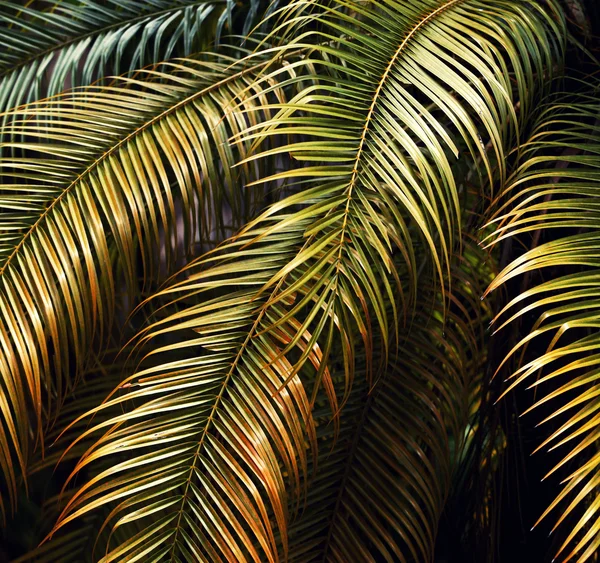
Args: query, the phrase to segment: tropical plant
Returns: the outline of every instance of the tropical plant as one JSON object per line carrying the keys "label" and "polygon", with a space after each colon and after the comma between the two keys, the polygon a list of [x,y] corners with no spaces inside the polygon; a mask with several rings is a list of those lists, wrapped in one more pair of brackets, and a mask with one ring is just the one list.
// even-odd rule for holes
{"label": "tropical plant", "polygon": [[[502,483],[514,454],[538,437],[555,495],[539,512],[540,528],[553,515],[557,539],[542,548],[563,561],[596,561],[600,543],[599,317],[600,101],[593,45],[594,16],[579,0],[293,0],[283,3],[176,0],[0,0],[0,376],[0,512],[4,528],[0,559],[21,561],[269,561],[494,561],[505,556]],[[516,422],[515,415],[538,411],[544,423],[537,431],[533,413]]]}

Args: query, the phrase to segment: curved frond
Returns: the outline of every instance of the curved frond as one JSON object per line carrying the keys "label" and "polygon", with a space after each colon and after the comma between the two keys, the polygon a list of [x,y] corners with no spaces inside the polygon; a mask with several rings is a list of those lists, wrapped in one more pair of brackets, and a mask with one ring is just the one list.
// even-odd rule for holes
{"label": "curved frond", "polygon": [[[563,464],[596,447],[597,343],[597,214],[594,202],[599,150],[591,132],[599,131],[597,101],[585,95],[538,110],[552,77],[562,70],[566,30],[558,0],[324,0],[295,0],[265,21],[275,27],[250,57],[241,47],[161,62],[165,57],[204,46],[221,32],[238,10],[250,26],[260,5],[217,0],[43,0],[24,4],[0,0],[0,119],[0,487],[14,510],[22,477],[44,474],[53,463],[69,473],[61,497],[50,497],[44,509],[61,511],[45,542],[28,557],[40,561],[82,553],[99,561],[243,562],[316,561],[432,561],[440,518],[460,466],[470,454],[481,398],[490,305],[480,301],[479,284],[490,275],[485,254],[467,236],[484,198],[498,203],[496,241],[535,232],[554,233],[499,274],[489,290],[518,275],[557,264],[574,270],[567,276],[538,284],[500,312],[505,324],[530,311],[545,310],[533,332],[511,352],[526,354],[528,342],[551,335],[547,353],[524,364],[513,378],[517,384],[543,368],[539,386],[571,376],[538,403],[586,390],[552,417],[578,406],[579,412],[547,440],[556,447],[579,440]],[[596,484],[596,452],[571,474],[552,509],[569,498],[563,518],[592,498],[565,545],[585,559],[600,543],[595,524],[586,527],[600,503],[588,493]],[[125,373],[78,384],[92,362],[137,332],[121,353]],[[151,62],[153,66],[42,100],[36,98]],[[534,114],[539,118],[529,143],[520,144]],[[548,168],[560,150],[562,166]],[[94,536],[83,542],[76,529]]]}
{"label": "curved frond", "polygon": [[453,475],[466,444],[472,396],[480,383],[485,352],[485,337],[479,328],[490,314],[474,291],[485,258],[467,242],[464,258],[453,258],[451,304],[448,310],[440,292],[422,287],[423,300],[411,328],[401,336],[401,353],[391,358],[387,372],[373,393],[363,385],[356,384],[346,405],[339,437],[334,436],[331,427],[324,423],[318,426],[320,447],[319,470],[311,484],[304,510],[290,528],[290,560],[296,562],[322,561],[343,562],[358,560],[367,562],[390,561],[432,561],[439,519],[449,492]]}
{"label": "curved frond", "polygon": [[[87,0],[75,3],[58,0],[44,0],[37,2],[5,0],[0,5],[0,112],[30,102],[57,94],[69,88],[88,85],[108,75],[124,73],[177,56],[187,56],[207,48],[223,25],[232,20],[233,3],[222,0],[138,0],[101,2],[97,0]],[[250,25],[258,9],[253,0],[248,7],[246,28]]]}
{"label": "curved frond", "polygon": [[[258,188],[239,189],[260,174],[260,166],[233,167],[247,152],[248,143],[227,144],[224,140],[253,124],[259,105],[268,101],[252,85],[254,73],[266,63],[257,60],[255,66],[208,54],[202,60],[183,60],[162,64],[169,72],[147,71],[104,88],[88,87],[9,112],[10,123],[1,131],[11,139],[24,135],[27,141],[8,140],[0,145],[24,150],[24,156],[0,158],[0,386],[0,465],[12,492],[16,485],[16,467],[26,470],[30,428],[41,443],[44,422],[53,418],[56,406],[68,392],[77,373],[83,369],[90,350],[103,350],[115,310],[115,294],[125,282],[132,308],[136,290],[146,291],[192,250],[224,237],[263,207],[264,191]],[[249,95],[236,112],[230,111],[234,98],[249,87],[255,98]],[[281,99],[282,91],[274,87],[271,94]],[[19,460],[14,468],[11,459]]]}
{"label": "curved frond", "polygon": [[[301,164],[278,174],[260,175],[258,182],[286,182],[294,193],[271,207],[236,236],[184,269],[189,278],[162,289],[157,298],[173,300],[165,309],[156,305],[154,322],[137,337],[146,354],[143,364],[94,412],[115,409],[113,417],[89,430],[100,438],[82,457],[73,476],[100,460],[126,452],[125,458],[86,483],[73,495],[58,523],[59,528],[103,506],[114,507],[106,523],[113,531],[133,523],[145,523],[127,542],[108,541],[104,562],[122,559],[273,561],[290,556],[290,523],[300,513],[310,459],[316,472],[317,445],[314,408],[327,410],[333,434],[338,434],[340,409],[351,400],[360,353],[366,389],[374,387],[396,349],[398,325],[410,326],[419,273],[420,291],[441,301],[434,332],[406,342],[423,346],[447,368],[441,350],[459,355],[460,368],[449,375],[466,392],[449,393],[428,374],[432,356],[402,356],[394,371],[406,375],[416,366],[419,381],[411,388],[422,400],[414,417],[386,430],[404,455],[400,470],[412,486],[404,501],[420,506],[424,516],[418,526],[402,518],[404,538],[383,541],[396,553],[410,544],[406,553],[430,557],[437,522],[447,491],[451,458],[445,430],[450,426],[457,443],[461,442],[470,396],[462,375],[469,329],[456,321],[456,342],[431,347],[455,290],[446,286],[451,257],[460,245],[461,199],[467,191],[453,173],[458,157],[486,171],[480,185],[505,176],[505,157],[519,127],[561,51],[562,21],[533,3],[487,2],[483,11],[476,0],[420,1],[365,6],[342,1],[317,16],[325,31],[306,33],[276,55],[310,47],[310,55],[267,72],[264,83],[299,86],[293,98],[264,106],[270,118],[232,134],[234,142],[255,145],[241,167],[288,155]],[[413,464],[431,448],[445,458],[445,468],[430,471],[423,486]],[[410,402],[408,389],[396,386],[380,400]],[[369,541],[379,542],[366,517],[360,521]],[[423,443],[403,443],[412,430],[422,432]],[[290,136],[290,142],[261,145],[275,136]],[[429,428],[432,404],[439,423]],[[395,509],[384,506],[381,519],[388,519]],[[332,376],[334,363],[340,375]]]}
{"label": "curved frond", "polygon": [[[76,472],[115,452],[128,454],[124,460],[78,490],[65,510],[60,526],[100,506],[121,501],[113,510],[112,530],[129,521],[135,506],[136,520],[146,517],[148,524],[133,543],[109,545],[105,562],[140,553],[167,556],[172,560],[186,559],[244,561],[277,560],[280,545],[286,553],[288,521],[299,506],[307,481],[308,449],[316,456],[315,430],[312,410],[318,390],[323,388],[335,429],[339,406],[338,394],[349,392],[353,377],[357,341],[373,356],[371,317],[381,315],[377,308],[397,276],[385,263],[360,264],[360,253],[382,246],[374,229],[380,227],[387,240],[397,239],[385,209],[374,208],[363,233],[353,226],[348,235],[356,238],[356,259],[343,268],[339,280],[330,274],[338,267],[332,251],[303,252],[305,238],[316,214],[334,193],[334,187],[323,194],[309,189],[278,202],[236,236],[184,269],[189,278],[163,289],[156,298],[172,300],[170,307],[157,309],[157,320],[139,335],[149,364],[127,379],[98,410],[116,409],[112,420],[95,426],[90,432],[104,434],[79,462]],[[345,378],[337,390],[330,376],[329,358],[334,348],[342,353]],[[153,520],[148,501],[163,498],[162,521]],[[151,532],[156,525],[163,531],[159,543]],[[378,321],[380,334],[390,314]],[[118,408],[132,406],[123,415]],[[169,458],[167,473],[162,460]]]}
{"label": "curved frond", "polygon": [[562,523],[571,522],[558,551],[562,561],[576,560],[580,562],[592,560],[600,546],[600,517],[596,490],[600,460],[597,443],[600,432],[597,413],[600,407],[598,378],[600,362],[599,315],[600,262],[599,257],[600,217],[598,203],[600,192],[600,107],[597,88],[577,95],[557,94],[543,106],[529,141],[522,146],[522,160],[504,190],[502,204],[496,213],[494,243],[509,236],[534,240],[530,249],[512,261],[490,285],[489,292],[519,276],[534,280],[497,315],[498,331],[531,314],[537,319],[527,336],[522,336],[505,361],[517,354],[521,365],[512,376],[507,392],[519,384],[527,383],[537,393],[531,410],[548,412],[542,422],[548,426],[557,424],[539,449],[564,451],[561,460],[546,476],[565,473],[560,493],[542,517],[554,512],[557,520],[554,530]]}
{"label": "curved frond", "polygon": [[502,181],[506,173],[506,157],[518,132],[518,121],[524,122],[554,63],[561,60],[563,23],[557,13],[543,11],[537,3],[418,0],[378,3],[365,7],[361,2],[339,0],[326,7],[304,2],[292,3],[283,14],[295,14],[281,27],[298,33],[311,23],[319,30],[303,32],[281,50],[313,44],[310,64],[314,64],[319,83],[304,89],[269,122],[245,137],[260,140],[277,133],[299,136],[290,143],[275,149],[305,163],[305,167],[275,175],[271,179],[300,177],[311,186],[338,186],[340,202],[319,219],[339,234],[331,240],[342,256],[347,225],[362,197],[372,197],[393,199],[401,210],[403,243],[412,262],[412,291],[416,288],[415,248],[427,247],[438,277],[442,279],[461,233],[461,200],[465,195],[465,187],[455,175],[456,164],[476,162],[490,184],[497,175]]}

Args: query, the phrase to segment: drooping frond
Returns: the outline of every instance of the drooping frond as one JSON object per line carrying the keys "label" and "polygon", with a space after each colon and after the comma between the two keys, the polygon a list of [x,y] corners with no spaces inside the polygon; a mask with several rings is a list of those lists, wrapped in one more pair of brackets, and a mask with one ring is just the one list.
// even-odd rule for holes
{"label": "drooping frond", "polygon": [[[318,390],[323,389],[334,429],[340,406],[338,396],[350,390],[355,366],[355,347],[360,344],[368,357],[374,355],[370,334],[382,334],[394,312],[377,310],[382,301],[397,300],[392,289],[396,276],[389,266],[390,252],[380,245],[379,236],[390,242],[398,238],[388,210],[374,207],[361,230],[355,225],[348,229],[357,257],[343,266],[338,278],[331,275],[338,266],[334,253],[325,250],[304,252],[305,238],[315,216],[330,200],[333,188],[327,191],[306,190],[278,202],[238,235],[183,270],[189,277],[162,290],[154,299],[172,301],[156,311],[156,321],[138,336],[148,354],[139,371],[123,381],[110,400],[96,410],[116,409],[112,419],[91,429],[100,438],[78,463],[77,472],[107,456],[123,453],[125,459],[76,492],[59,522],[60,527],[105,504],[116,505],[111,515],[113,529],[129,521],[145,519],[146,525],[133,542],[105,546],[110,550],[105,562],[141,554],[178,560],[277,561],[280,548],[286,553],[288,523],[305,493],[309,452],[316,456],[316,437],[312,411]],[[334,348],[343,359],[341,391],[334,386],[328,362]],[[381,249],[380,262],[368,264],[359,253]],[[159,502],[161,520],[155,520],[155,502]],[[158,537],[150,532],[160,528]]]}
{"label": "drooping frond", "polygon": [[[340,10],[324,11],[318,21],[325,28],[291,42],[290,50],[312,45],[312,55],[270,72],[264,79],[300,87],[288,102],[267,104],[273,117],[233,135],[236,142],[255,142],[263,151],[240,161],[246,167],[285,154],[305,165],[284,172],[262,176],[260,181],[287,182],[298,192],[277,203],[235,237],[187,268],[188,278],[158,293],[159,304],[171,295],[174,301],[164,309],[157,308],[154,323],[138,337],[147,355],[138,370],[97,410],[116,409],[112,419],[91,429],[98,441],[81,459],[74,474],[112,455],[116,464],[82,486],[72,497],[58,523],[61,527],[105,505],[115,506],[107,525],[116,530],[133,523],[145,523],[128,542],[108,542],[105,562],[127,558],[182,560],[275,561],[289,554],[289,523],[299,514],[310,460],[317,452],[313,411],[322,390],[334,435],[339,423],[339,409],[351,400],[359,357],[365,361],[360,384],[369,389],[383,376],[399,325],[411,326],[418,279],[424,295],[439,295],[442,318],[434,321],[436,335],[454,291],[446,285],[451,256],[460,245],[461,199],[467,191],[453,171],[457,156],[486,171],[488,179],[503,178],[507,150],[556,59],[560,61],[562,22],[531,1],[518,6],[499,1],[483,5],[473,0],[445,2],[407,2],[365,7],[358,3],[343,3],[357,17],[348,17]],[[404,500],[427,505],[422,528],[403,518],[410,553],[428,556],[447,488],[448,473],[434,471]],[[441,419],[429,431],[417,415],[402,426],[445,441],[448,426],[459,443],[467,418],[453,400],[469,405],[469,393],[458,393],[433,409]],[[424,379],[432,359],[415,351],[415,358],[401,357],[392,371],[407,375],[415,362]],[[432,390],[425,383],[413,385],[424,401],[420,416],[445,389],[442,381]],[[456,341],[446,346],[460,356],[465,335],[458,326]],[[408,333],[407,344],[432,345],[432,333],[417,338]],[[292,137],[288,143],[261,146],[274,135]],[[409,455],[419,457],[424,443],[404,445]],[[409,397],[398,388],[389,398],[405,405]],[[450,461],[449,447],[434,443],[431,447]],[[391,436],[401,443],[405,434],[388,427]],[[522,42],[522,36],[538,37],[534,47]],[[333,380],[334,363],[342,377]],[[415,461],[402,461],[404,472]],[[523,97],[515,112],[516,96]]]}
{"label": "drooping frond", "polygon": [[[513,279],[525,279],[523,291],[509,302],[496,319],[497,329],[510,330],[516,321],[532,316],[537,319],[528,334],[521,336],[506,361],[515,356],[522,361],[512,376],[508,391],[518,384],[526,383],[537,392],[531,410],[547,412],[542,422],[547,426],[555,426],[538,449],[563,450],[562,460],[546,475],[563,474],[562,491],[541,518],[554,512],[557,522],[553,529],[564,523],[565,537],[557,551],[561,561],[576,560],[580,562],[592,560],[600,546],[600,514],[596,489],[599,477],[600,456],[596,447],[600,431],[598,413],[600,388],[598,384],[600,360],[599,318],[600,260],[600,218],[597,199],[600,195],[600,107],[597,88],[577,95],[559,94],[549,99],[542,109],[530,139],[521,148],[523,153],[520,165],[505,187],[495,219],[495,243],[510,236],[529,241],[529,249],[513,260],[490,285],[489,292]],[[539,271],[541,279],[532,276]]]}
{"label": "drooping frond", "polygon": [[[200,59],[163,63],[168,72],[147,71],[104,88],[88,87],[9,112],[10,121],[1,132],[10,139],[0,146],[22,150],[22,156],[0,158],[0,465],[10,492],[15,491],[17,466],[24,472],[31,447],[29,430],[42,442],[43,423],[51,419],[92,349],[102,352],[115,310],[115,293],[125,281],[132,299],[139,285],[147,289],[193,249],[225,236],[263,207],[263,189],[241,188],[260,174],[260,166],[233,167],[246,153],[248,143],[227,144],[227,139],[255,122],[256,108],[268,101],[251,87],[245,102],[236,96],[248,88],[264,61],[245,65],[220,56],[207,55]],[[276,88],[270,94],[280,99],[283,93]],[[235,98],[240,110],[229,111]]]}
{"label": "drooping frond", "polygon": [[117,0],[86,0],[74,3],[61,0],[42,0],[38,2],[24,2],[20,0],[7,0],[0,3],[0,112],[19,105],[57,94],[68,88],[87,85],[108,75],[119,74],[163,61],[176,56],[186,56],[204,49],[215,39],[215,32],[240,12],[248,17],[246,28],[250,25],[257,12],[256,2],[248,2],[243,9],[234,8],[235,4],[222,0],[131,0],[124,2]]}
{"label": "drooping frond", "polygon": [[449,312],[439,290],[422,288],[422,302],[412,327],[401,334],[401,352],[391,358],[389,368],[378,387],[372,392],[364,385],[356,384],[345,407],[340,435],[336,440],[325,416],[318,429],[320,459],[316,478],[311,482],[306,505],[290,528],[290,562],[330,561],[334,562],[361,561],[432,561],[438,523],[449,490],[453,472],[457,467],[468,437],[471,396],[481,383],[482,365],[485,358],[485,337],[479,328],[489,315],[474,290],[483,265],[481,252],[472,252],[472,243],[467,243],[464,256],[453,259],[453,278]]}
{"label": "drooping frond", "polygon": [[510,3],[498,2],[417,0],[368,4],[342,0],[323,6],[310,2],[291,3],[282,14],[287,18],[281,32],[298,33],[308,26],[317,28],[291,37],[283,50],[314,44],[310,62],[315,65],[319,83],[305,88],[268,123],[257,127],[256,141],[273,134],[299,135],[290,143],[276,149],[310,165],[272,178],[300,177],[313,186],[336,186],[341,198],[337,205],[318,218],[333,235],[330,248],[339,247],[342,257],[347,226],[361,200],[367,197],[394,199],[402,209],[402,235],[408,254],[414,256],[415,247],[427,247],[440,280],[457,241],[461,223],[461,201],[466,188],[455,174],[456,165],[466,161],[477,164],[488,180],[505,177],[505,160],[521,123],[527,119],[531,106],[556,62],[561,60],[563,24],[552,1],[546,13],[537,2]]}

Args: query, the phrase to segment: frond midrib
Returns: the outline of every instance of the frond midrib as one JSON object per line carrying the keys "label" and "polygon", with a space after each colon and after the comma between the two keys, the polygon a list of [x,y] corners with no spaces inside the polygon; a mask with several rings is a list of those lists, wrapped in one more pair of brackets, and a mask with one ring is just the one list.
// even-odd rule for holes
{"label": "frond midrib", "polygon": [[[178,513],[176,526],[171,548],[170,561],[175,562],[175,551],[178,541],[179,530],[181,529],[181,520],[187,500],[189,488],[193,477],[193,473],[211,424],[215,417],[224,394],[235,370],[242,356],[247,349],[254,336],[261,321],[268,308],[269,299],[259,308],[257,316],[244,341],[240,346],[238,351],[222,382],[220,390],[212,406],[193,456],[189,472],[185,483],[185,487]],[[286,278],[282,278],[271,294],[275,294],[279,290],[285,279]]]}
{"label": "frond midrib", "polygon": [[73,44],[114,29],[128,25],[134,24],[149,18],[157,18],[166,14],[190,7],[195,7],[204,4],[227,4],[227,0],[197,0],[187,5],[183,5],[155,12],[150,12],[105,26],[81,35],[74,36],[62,42],[30,56],[20,62],[10,65],[10,67],[0,71],[0,80],[16,72],[21,68],[30,64],[34,61],[43,58],[52,52],[60,50]]}
{"label": "frond midrib", "polygon": [[444,4],[426,16],[415,25],[407,35],[391,58],[385,69],[373,95],[373,98],[366,117],[365,123],[359,143],[355,160],[355,164],[350,181],[349,190],[351,191],[356,183],[358,175],[358,169],[361,158],[364,151],[364,146],[377,104],[382,90],[385,84],[393,66],[396,62],[410,41],[419,30],[437,16],[454,5],[464,2],[468,0],[449,0]]}
{"label": "frond midrib", "polygon": [[387,81],[387,79],[394,65],[414,36],[426,25],[433,19],[448,9],[468,0],[448,0],[447,2],[422,18],[409,32],[392,56],[385,69],[380,79],[374,92],[370,106],[365,119],[365,123],[360,138],[356,156],[354,166],[347,190],[347,198],[344,211],[343,223],[340,236],[335,278],[337,283],[341,266],[343,246],[346,234],[348,219],[353,192],[357,182],[359,174],[359,170],[364,152],[364,147],[381,93]]}
{"label": "frond midrib", "polygon": [[[448,9],[468,0],[448,0],[447,2],[422,18],[408,33],[396,50],[386,66],[374,92],[365,120],[358,147],[353,170],[347,189],[347,199],[345,205],[343,221],[340,237],[335,277],[337,282],[341,268],[343,245],[345,238],[353,191],[357,183],[362,156],[364,154],[365,144],[380,96],[392,68],[414,36],[433,19]],[[369,412],[375,396],[371,394],[363,408],[353,436],[343,476],[336,496],[336,500],[328,528],[327,536],[323,550],[322,562],[326,561],[335,521],[339,510],[339,505],[344,494],[346,484],[352,470],[352,460],[356,452],[364,426],[367,422]]]}

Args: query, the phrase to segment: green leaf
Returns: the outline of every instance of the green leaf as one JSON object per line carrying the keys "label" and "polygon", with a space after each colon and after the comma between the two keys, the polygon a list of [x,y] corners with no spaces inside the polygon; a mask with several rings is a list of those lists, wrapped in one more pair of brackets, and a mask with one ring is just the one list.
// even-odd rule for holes
{"label": "green leaf", "polygon": [[[3,47],[0,57],[0,112],[26,103],[57,94],[68,88],[90,84],[111,74],[116,75],[161,62],[176,56],[186,56],[205,49],[215,37],[215,32],[224,26],[226,19],[231,23],[233,4],[223,0],[137,0],[100,2],[96,0],[86,0],[76,3],[53,0],[30,3],[3,0],[0,4],[0,41]],[[254,2],[250,2],[246,25],[250,25],[258,9]]]}
{"label": "green leaf", "polygon": [[[497,331],[513,325],[529,313],[538,316],[530,332],[520,337],[503,364],[516,356],[520,363],[505,393],[526,381],[538,394],[528,412],[543,405],[551,410],[541,423],[559,422],[537,449],[563,450],[562,459],[547,473],[546,478],[558,471],[563,476],[561,491],[539,520],[554,512],[557,521],[552,530],[564,523],[564,534],[556,554],[563,560],[592,561],[600,545],[599,508],[594,491],[600,459],[595,443],[599,435],[598,416],[600,387],[598,383],[600,310],[598,296],[600,281],[598,256],[600,216],[597,201],[600,190],[600,153],[598,117],[597,84],[593,81],[579,94],[559,93],[549,98],[541,108],[529,141],[522,145],[519,165],[504,188],[495,211],[493,236],[489,244],[494,244],[506,238],[533,235],[533,245],[509,264],[490,285],[488,292],[497,289],[511,279],[523,276],[524,290],[510,301],[496,316]],[[546,272],[545,279],[531,276]]]}
{"label": "green leaf", "polygon": [[[255,213],[263,204],[262,188],[239,190],[259,173],[262,167],[232,167],[248,151],[248,143],[224,144],[227,138],[253,122],[252,112],[265,100],[257,84],[258,97],[242,103],[243,112],[230,112],[233,99],[252,84],[252,76],[266,64],[264,59],[249,67],[225,57],[206,55],[203,59],[175,61],[164,65],[170,73],[147,72],[105,88],[89,87],[14,110],[2,133],[12,139],[26,134],[28,142],[6,141],[2,146],[28,150],[25,157],[1,157],[0,212],[0,339],[2,469],[13,492],[17,482],[9,459],[14,456],[23,472],[31,448],[28,437],[30,429],[41,442],[44,417],[52,418],[59,402],[71,391],[77,374],[85,369],[90,349],[101,352],[113,327],[117,295],[123,282],[129,293],[129,313],[135,304],[136,293],[149,289],[197,246],[209,245]],[[213,210],[231,208],[231,220]]]}

